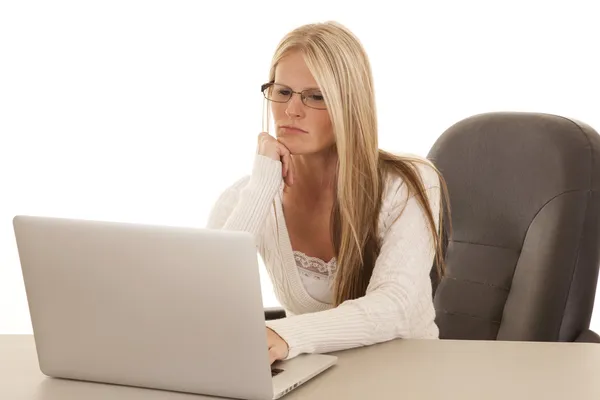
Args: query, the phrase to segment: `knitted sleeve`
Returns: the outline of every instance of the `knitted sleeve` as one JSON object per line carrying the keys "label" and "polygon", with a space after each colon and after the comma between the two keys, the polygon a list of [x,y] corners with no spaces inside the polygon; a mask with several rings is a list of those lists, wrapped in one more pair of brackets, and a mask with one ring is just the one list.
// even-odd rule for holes
{"label": "knitted sleeve", "polygon": [[256,155],[251,175],[239,180],[229,187],[219,196],[212,209],[208,218],[207,229],[218,229],[244,231],[252,233],[257,239],[260,237],[263,226],[268,214],[270,205],[282,182],[282,162],[260,155]]}

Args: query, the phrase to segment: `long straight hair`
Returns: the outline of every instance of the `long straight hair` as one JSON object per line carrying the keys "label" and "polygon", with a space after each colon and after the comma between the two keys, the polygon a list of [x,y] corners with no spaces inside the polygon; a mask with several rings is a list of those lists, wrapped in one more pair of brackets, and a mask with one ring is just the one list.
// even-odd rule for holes
{"label": "long straight hair", "polygon": [[[276,67],[281,59],[292,52],[300,52],[323,94],[332,124],[338,161],[335,185],[336,190],[330,229],[338,266],[334,284],[334,302],[336,306],[348,300],[364,296],[382,245],[378,237],[378,216],[381,210],[384,185],[386,174],[395,173],[403,179],[425,213],[430,230],[435,254],[434,263],[438,277],[443,276],[445,270],[444,253],[444,221],[442,207],[437,217],[431,209],[423,181],[416,167],[420,163],[426,163],[438,173],[443,201],[449,214],[447,187],[442,176],[432,163],[417,157],[395,155],[378,148],[378,129],[371,67],[363,46],[352,32],[336,21],[302,25],[285,35],[276,48],[269,73],[269,82],[274,80]],[[266,119],[268,124],[269,114],[267,109]]]}

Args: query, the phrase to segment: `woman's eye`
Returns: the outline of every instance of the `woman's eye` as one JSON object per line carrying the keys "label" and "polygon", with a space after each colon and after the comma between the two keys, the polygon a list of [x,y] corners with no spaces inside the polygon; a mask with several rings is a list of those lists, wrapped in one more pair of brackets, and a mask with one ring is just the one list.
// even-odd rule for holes
{"label": "woman's eye", "polygon": [[278,92],[279,94],[284,96],[288,96],[290,95],[290,91],[285,89],[280,89]]}

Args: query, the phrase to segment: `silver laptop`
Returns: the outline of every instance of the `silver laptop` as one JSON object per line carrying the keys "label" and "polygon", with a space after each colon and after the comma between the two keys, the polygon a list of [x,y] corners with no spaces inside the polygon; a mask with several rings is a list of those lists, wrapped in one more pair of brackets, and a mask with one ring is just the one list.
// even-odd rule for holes
{"label": "silver laptop", "polygon": [[301,355],[291,360],[269,364],[257,255],[254,239],[249,233],[189,228],[28,216],[15,216],[13,223],[41,372],[48,376],[233,398],[256,399],[277,399],[336,363],[337,358],[329,355]]}

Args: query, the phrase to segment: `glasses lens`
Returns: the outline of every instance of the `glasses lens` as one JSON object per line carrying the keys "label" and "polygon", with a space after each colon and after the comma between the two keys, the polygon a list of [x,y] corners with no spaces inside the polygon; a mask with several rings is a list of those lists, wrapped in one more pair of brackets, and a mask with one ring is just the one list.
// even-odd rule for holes
{"label": "glasses lens", "polygon": [[[268,100],[281,103],[285,103],[289,101],[294,92],[289,87],[274,83],[267,86],[263,91],[264,95]],[[303,91],[302,95],[303,102],[306,106],[317,109],[326,109],[326,106],[324,98],[320,90],[316,89],[311,89]]]}
{"label": "glasses lens", "polygon": [[304,101],[307,106],[318,109],[325,109],[326,107],[325,103],[324,98],[320,90],[308,90],[303,93],[304,97]]}
{"label": "glasses lens", "polygon": [[289,88],[278,84],[272,84],[266,89],[264,93],[266,98],[272,101],[279,102],[286,102],[290,99],[292,92]]}

